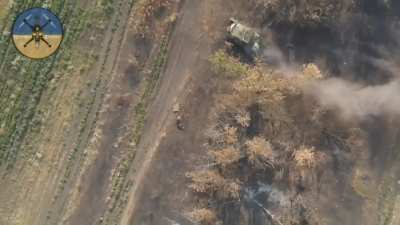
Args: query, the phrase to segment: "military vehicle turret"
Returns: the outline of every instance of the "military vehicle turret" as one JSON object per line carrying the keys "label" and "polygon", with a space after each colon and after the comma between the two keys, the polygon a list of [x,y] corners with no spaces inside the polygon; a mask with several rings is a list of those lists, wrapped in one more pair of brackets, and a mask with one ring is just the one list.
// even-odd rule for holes
{"label": "military vehicle turret", "polygon": [[227,40],[236,46],[240,48],[249,56],[253,58],[261,55],[263,49],[262,48],[261,38],[260,34],[255,31],[254,29],[249,27],[242,24],[237,20],[233,18],[231,18],[227,29],[228,35]]}

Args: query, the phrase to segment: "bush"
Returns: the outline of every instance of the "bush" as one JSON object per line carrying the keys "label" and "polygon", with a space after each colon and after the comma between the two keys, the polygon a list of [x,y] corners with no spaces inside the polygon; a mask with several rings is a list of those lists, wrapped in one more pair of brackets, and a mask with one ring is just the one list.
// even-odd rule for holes
{"label": "bush", "polygon": [[237,129],[237,128],[226,125],[224,128],[224,135],[225,143],[228,145],[233,145],[237,143],[238,142]]}
{"label": "bush", "polygon": [[240,151],[232,147],[230,147],[220,150],[209,151],[209,156],[210,154],[213,158],[216,164],[222,167],[222,168],[226,168],[228,166],[238,162],[239,161],[241,157],[240,155]]}
{"label": "bush", "polygon": [[293,153],[294,165],[291,171],[291,176],[292,182],[302,182],[306,186],[310,186],[313,182],[316,177],[317,171],[322,171],[328,162],[329,158],[327,154],[323,152],[317,150],[313,147],[308,147],[303,145],[299,148]]}
{"label": "bush", "polygon": [[239,181],[233,181],[227,180],[223,177],[217,172],[212,170],[207,170],[205,171],[198,171],[189,173],[188,172],[186,176],[190,178],[191,182],[189,185],[190,188],[197,193],[206,194],[210,196],[217,196],[218,199],[237,199],[240,197],[241,185]]}
{"label": "bush", "polygon": [[220,198],[225,199],[236,199],[236,200],[240,198],[240,194],[242,187],[241,188],[241,183],[238,181],[234,181],[230,182],[226,182],[222,189],[219,193]]}
{"label": "bush", "polygon": [[273,166],[274,158],[274,153],[272,147],[270,143],[264,139],[260,137],[256,137],[246,142],[246,149],[245,147],[247,159],[250,165],[251,165],[255,168],[260,169],[264,169],[267,167]]}
{"label": "bush", "polygon": [[294,159],[297,167],[298,167],[302,169],[311,169],[315,167],[316,165],[316,157],[315,150],[312,146],[311,148],[305,146],[301,146],[300,149],[294,152]]}
{"label": "bush", "polygon": [[187,172],[186,176],[191,179],[192,183],[188,186],[196,192],[201,193],[207,193],[212,194],[216,191],[220,189],[224,184],[224,178],[216,172],[214,171],[207,170],[205,171],[199,171],[188,173]]}
{"label": "bush", "polygon": [[239,109],[235,116],[234,115],[235,120],[242,128],[246,128],[250,126],[250,120],[251,122],[250,114],[247,110]]}
{"label": "bush", "polygon": [[220,50],[211,56],[209,60],[213,66],[214,71],[218,74],[230,77],[236,77],[241,76],[246,74],[249,68],[248,66],[244,64],[239,62],[237,59],[230,56],[225,52],[222,50]]}

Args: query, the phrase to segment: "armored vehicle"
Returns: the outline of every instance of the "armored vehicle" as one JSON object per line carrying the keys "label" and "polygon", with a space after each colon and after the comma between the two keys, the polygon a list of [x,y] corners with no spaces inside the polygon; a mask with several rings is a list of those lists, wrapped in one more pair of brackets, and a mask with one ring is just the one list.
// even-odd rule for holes
{"label": "armored vehicle", "polygon": [[229,42],[242,49],[243,49],[246,54],[251,57],[257,57],[261,55],[262,51],[261,37],[259,33],[257,33],[254,29],[249,27],[242,24],[237,20],[233,18],[231,18],[229,22],[228,29],[227,27],[228,36],[227,38]]}

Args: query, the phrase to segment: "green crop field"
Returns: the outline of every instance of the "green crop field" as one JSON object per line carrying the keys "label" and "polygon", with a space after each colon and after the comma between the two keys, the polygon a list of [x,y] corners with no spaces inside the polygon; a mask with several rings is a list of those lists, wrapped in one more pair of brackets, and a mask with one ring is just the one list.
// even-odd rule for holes
{"label": "green crop field", "polygon": [[[89,1],[67,0],[40,1],[30,0],[16,0],[11,2],[4,1],[0,1],[1,10],[0,13],[1,24],[0,41],[0,101],[0,166],[3,168],[11,168],[19,157],[24,154],[21,149],[21,144],[28,131],[33,131],[40,126],[40,116],[37,109],[37,106],[41,99],[42,95],[47,88],[49,83],[56,73],[60,76],[67,76],[73,70],[79,68],[85,72],[81,65],[88,66],[96,59],[95,55],[79,50],[78,45],[83,36],[88,35],[94,35],[106,29],[107,18],[113,11],[113,4],[108,0]],[[63,23],[65,36],[61,47],[57,53],[46,59],[38,61],[29,59],[22,56],[17,52],[13,45],[10,35],[11,26],[18,13],[32,7],[42,7],[49,8],[58,15]],[[93,29],[97,32],[93,34]],[[80,58],[84,60],[76,60]]]}
{"label": "green crop field", "polygon": [[[26,0],[0,1],[0,28],[0,175],[5,177],[0,197],[6,196],[5,204],[0,205],[0,224],[3,224],[2,215],[8,216],[4,223],[21,224],[31,223],[36,218],[35,213],[42,213],[40,220],[52,225],[68,216],[78,204],[75,194],[80,192],[81,176],[89,174],[89,166],[95,165],[93,154],[109,150],[92,143],[94,139],[99,138],[107,144],[108,138],[96,137],[96,131],[106,129],[102,127],[107,119],[102,113],[112,117],[112,111],[107,112],[107,107],[114,104],[108,102],[109,90],[118,90],[114,97],[118,98],[119,84],[113,83],[119,68],[128,64],[123,60],[119,61],[120,48],[126,37],[134,39],[127,42],[125,46],[132,46],[140,29],[133,28],[150,24],[158,28],[156,34],[146,34],[154,52],[147,57],[132,55],[130,60],[134,62],[141,61],[138,65],[139,71],[146,70],[137,90],[137,101],[129,107],[127,115],[131,119],[128,125],[126,142],[136,144],[120,154],[114,153],[120,158],[110,173],[110,193],[104,193],[108,198],[107,210],[103,212],[102,220],[109,225],[118,221],[124,209],[132,183],[127,178],[135,157],[136,150],[146,119],[146,115],[163,69],[166,62],[170,36],[175,21],[167,17],[154,21],[150,18],[133,22],[133,17],[142,17],[144,12],[154,13],[168,1],[128,0],[50,0],[44,1]],[[41,60],[32,60],[21,55],[14,47],[10,31],[18,14],[32,7],[41,7],[48,8],[60,18],[64,28],[64,38],[58,51],[48,58]],[[26,204],[25,199],[15,200],[29,192],[31,199],[45,198],[42,205],[33,206]],[[38,187],[50,182],[50,186],[45,188]],[[13,208],[8,208],[14,201],[17,205]],[[32,215],[25,215],[25,211],[32,211]],[[30,182],[36,182],[41,184],[36,187]],[[125,94],[133,90],[126,88]],[[18,176],[24,177],[16,181]],[[170,7],[171,12],[176,8]]]}

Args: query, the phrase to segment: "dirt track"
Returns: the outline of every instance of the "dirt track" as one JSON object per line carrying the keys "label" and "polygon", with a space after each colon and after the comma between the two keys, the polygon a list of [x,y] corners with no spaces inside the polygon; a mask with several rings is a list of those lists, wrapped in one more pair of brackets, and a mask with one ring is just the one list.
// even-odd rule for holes
{"label": "dirt track", "polygon": [[[144,127],[137,154],[133,163],[133,167],[127,180],[133,180],[134,182],[128,204],[122,218],[122,224],[127,224],[134,213],[137,199],[141,197],[141,189],[150,168],[156,163],[164,163],[152,160],[159,149],[158,146],[167,133],[167,127],[175,122],[175,117],[172,112],[172,106],[178,101],[182,101],[189,93],[188,84],[194,74],[201,77],[203,72],[207,71],[207,58],[215,41],[210,37],[209,26],[218,21],[221,28],[224,23],[225,19],[210,18],[210,12],[218,9],[211,9],[220,4],[210,3],[213,1],[186,1],[183,6],[174,32],[171,37],[167,64],[164,72],[161,76],[158,87],[146,118],[147,122]],[[129,67],[127,60],[130,56],[132,48],[140,48],[144,46],[132,46],[129,30],[122,44],[123,51],[118,56],[115,74],[109,90],[109,100],[104,103],[112,106],[105,111],[103,118],[103,127],[101,128],[104,132],[98,149],[99,153],[94,163],[82,178],[82,192],[77,195],[80,203],[68,219],[69,224],[95,224],[106,209],[106,197],[110,187],[109,178],[116,163],[120,149],[114,145],[128,132],[126,126],[131,118],[127,114],[132,106],[137,102],[136,92],[138,87],[133,87],[126,82],[124,76]],[[117,103],[119,98],[123,98],[125,104],[119,107]],[[203,117],[207,114],[203,113]]]}
{"label": "dirt track", "polygon": [[138,156],[136,158],[133,171],[139,171],[131,174],[134,180],[134,185],[132,189],[127,208],[122,217],[121,224],[125,225],[129,224],[130,219],[136,208],[138,199],[140,195],[142,186],[148,170],[153,162],[153,158],[158,149],[161,140],[166,133],[166,128],[169,122],[174,121],[174,116],[172,113],[172,107],[179,97],[187,94],[186,84],[192,74],[194,68],[199,66],[200,62],[205,60],[210,51],[210,42],[205,38],[202,32],[201,6],[205,2],[199,1],[187,1],[182,8],[182,14],[172,38],[169,58],[164,75],[161,80],[161,84],[159,90],[151,108],[148,119],[149,122],[144,129],[143,138],[140,143]]}
{"label": "dirt track", "polygon": [[[131,190],[129,200],[121,221],[121,225],[140,224],[145,222],[140,220],[141,216],[139,211],[143,211],[143,205],[151,205],[147,196],[150,192],[156,192],[162,189],[171,191],[165,191],[163,198],[178,200],[182,200],[185,187],[178,185],[183,185],[185,168],[189,165],[193,165],[194,161],[186,160],[190,158],[195,159],[194,155],[199,156],[202,144],[200,138],[212,99],[212,95],[209,90],[212,85],[210,79],[211,72],[207,60],[212,51],[221,46],[221,42],[225,23],[229,17],[234,15],[235,7],[235,1],[219,1],[207,0],[201,1],[187,0],[182,8],[180,18],[170,43],[170,51],[165,71],[160,82],[160,86],[150,110],[147,123],[140,143],[138,155],[135,160],[131,175],[134,185]],[[172,111],[172,107],[176,102],[185,103],[185,122],[188,127],[183,131],[178,131],[175,127],[175,116]],[[162,219],[165,215],[156,214],[159,223],[166,223]],[[172,207],[173,203],[164,203]],[[172,184],[173,188],[164,185]],[[153,212],[145,212],[150,215]],[[176,209],[163,210],[171,211]]]}

